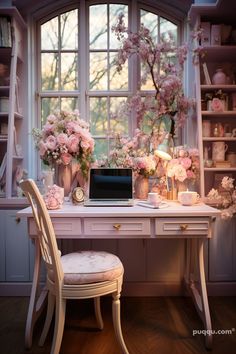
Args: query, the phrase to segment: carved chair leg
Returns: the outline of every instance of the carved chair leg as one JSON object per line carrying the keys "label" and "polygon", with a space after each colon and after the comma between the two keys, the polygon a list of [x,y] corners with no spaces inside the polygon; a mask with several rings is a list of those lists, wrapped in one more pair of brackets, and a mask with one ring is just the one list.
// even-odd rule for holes
{"label": "carved chair leg", "polygon": [[116,337],[120,345],[123,354],[129,354],[128,350],[125,344],[122,333],[120,317],[120,293],[113,293],[112,296],[113,298],[112,307],[113,323]]}

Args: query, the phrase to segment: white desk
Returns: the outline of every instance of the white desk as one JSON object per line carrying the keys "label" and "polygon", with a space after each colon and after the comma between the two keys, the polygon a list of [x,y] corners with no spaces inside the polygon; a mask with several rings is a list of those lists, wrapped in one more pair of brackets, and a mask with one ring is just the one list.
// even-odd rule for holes
{"label": "white desk", "polygon": [[[206,205],[200,203],[191,207],[187,206],[182,206],[178,203],[173,202],[169,202],[169,207],[161,209],[151,209],[136,205],[133,207],[93,207],[75,206],[69,203],[65,204],[62,209],[49,211],[51,216],[57,238],[70,239],[118,238],[122,239],[133,238],[154,239],[167,238],[174,239],[178,238],[188,239],[188,244],[186,258],[185,282],[192,296],[198,312],[208,333],[205,344],[207,348],[212,348],[211,319],[209,309],[205,278],[203,251],[204,242],[213,235],[213,228],[215,217],[219,215],[219,211]],[[41,311],[42,305],[46,296],[46,291],[37,297],[40,271],[40,252],[38,243],[36,230],[30,206],[18,212],[19,217],[27,217],[28,221],[28,230],[30,237],[35,238],[35,247],[36,251],[34,269],[34,273],[27,320],[25,338],[26,347],[30,347],[32,343],[32,337],[34,325]]]}

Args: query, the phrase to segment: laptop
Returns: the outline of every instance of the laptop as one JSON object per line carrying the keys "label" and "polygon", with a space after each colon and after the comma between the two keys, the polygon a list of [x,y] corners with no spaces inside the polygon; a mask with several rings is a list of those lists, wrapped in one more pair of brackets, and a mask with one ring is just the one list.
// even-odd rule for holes
{"label": "laptop", "polygon": [[89,199],[84,202],[84,206],[133,206],[133,173],[131,168],[91,168],[89,172]]}

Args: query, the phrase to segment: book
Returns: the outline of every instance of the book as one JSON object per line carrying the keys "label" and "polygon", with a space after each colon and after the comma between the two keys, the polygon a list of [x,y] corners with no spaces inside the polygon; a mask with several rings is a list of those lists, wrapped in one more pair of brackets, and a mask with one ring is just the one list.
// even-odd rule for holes
{"label": "book", "polygon": [[211,85],[211,81],[207,66],[207,65],[204,61],[203,65],[202,63],[204,75],[205,79],[205,83],[208,85]]}

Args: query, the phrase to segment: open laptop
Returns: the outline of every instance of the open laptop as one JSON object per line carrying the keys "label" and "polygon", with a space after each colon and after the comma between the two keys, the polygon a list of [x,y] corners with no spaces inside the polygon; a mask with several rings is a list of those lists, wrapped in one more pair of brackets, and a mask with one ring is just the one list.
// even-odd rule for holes
{"label": "open laptop", "polygon": [[128,168],[91,168],[89,172],[89,199],[84,202],[84,206],[133,206],[133,176],[132,169]]}

